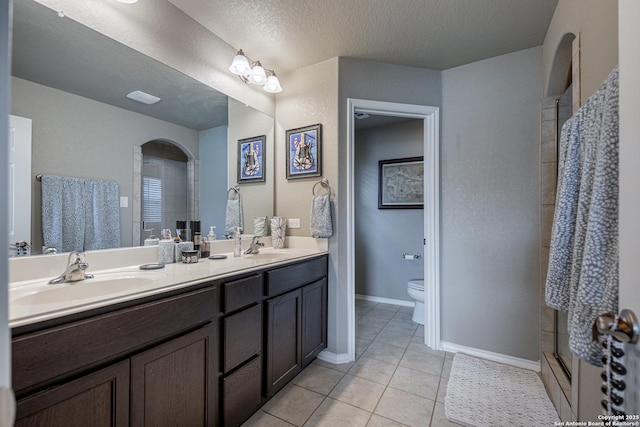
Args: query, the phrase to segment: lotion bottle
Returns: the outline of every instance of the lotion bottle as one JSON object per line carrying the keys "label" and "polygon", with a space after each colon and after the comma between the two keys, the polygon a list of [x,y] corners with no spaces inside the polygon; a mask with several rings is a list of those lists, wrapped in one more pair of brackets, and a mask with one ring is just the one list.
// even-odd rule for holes
{"label": "lotion bottle", "polygon": [[240,257],[241,255],[242,249],[242,245],[240,227],[237,227],[234,233],[234,257]]}
{"label": "lotion bottle", "polygon": [[215,229],[217,227],[213,226],[210,226],[210,230],[208,236],[207,235],[207,240],[210,241],[216,240]]}

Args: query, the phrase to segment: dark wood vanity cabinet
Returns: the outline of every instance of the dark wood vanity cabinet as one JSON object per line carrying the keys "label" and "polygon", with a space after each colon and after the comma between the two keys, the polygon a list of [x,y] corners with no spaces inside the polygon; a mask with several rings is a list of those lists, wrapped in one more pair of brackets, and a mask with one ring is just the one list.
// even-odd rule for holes
{"label": "dark wood vanity cabinet", "polygon": [[327,333],[327,258],[323,257],[317,259],[284,267],[267,272],[267,297],[276,293],[285,292],[280,295],[267,299],[265,304],[266,308],[265,393],[267,397],[271,397],[303,369],[326,347]]}
{"label": "dark wood vanity cabinet", "polygon": [[327,346],[327,256],[323,256],[204,283],[166,293],[24,327],[13,330],[12,349],[13,386],[17,399],[16,426],[173,426],[214,426],[231,427],[240,425],[308,364]]}
{"label": "dark wood vanity cabinet", "polygon": [[208,287],[151,301],[20,335],[13,337],[13,383],[17,398],[16,426],[217,426],[217,353],[217,327],[215,323],[218,305],[216,287]]}

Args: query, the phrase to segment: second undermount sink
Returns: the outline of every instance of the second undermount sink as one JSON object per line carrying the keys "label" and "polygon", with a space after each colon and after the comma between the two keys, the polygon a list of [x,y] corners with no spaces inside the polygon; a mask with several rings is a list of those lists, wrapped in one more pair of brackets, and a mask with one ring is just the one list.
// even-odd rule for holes
{"label": "second undermount sink", "polygon": [[149,288],[160,279],[167,276],[163,273],[155,272],[134,273],[130,272],[120,273],[108,273],[96,274],[94,278],[73,282],[41,286],[30,292],[11,300],[11,304],[25,305],[50,304],[68,301],[82,301],[126,294],[128,292]]}

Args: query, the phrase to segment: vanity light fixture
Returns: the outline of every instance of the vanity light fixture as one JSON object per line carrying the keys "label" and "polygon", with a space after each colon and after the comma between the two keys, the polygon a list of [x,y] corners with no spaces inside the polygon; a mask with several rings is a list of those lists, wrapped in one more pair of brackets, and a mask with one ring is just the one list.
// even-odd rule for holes
{"label": "vanity light fixture", "polygon": [[126,95],[127,98],[149,105],[155,104],[161,100],[161,98],[151,95],[141,91],[137,90],[130,93]]}
{"label": "vanity light fixture", "polygon": [[229,69],[233,74],[238,75],[241,80],[246,83],[263,86],[263,90],[270,93],[278,93],[282,91],[282,88],[274,70],[263,68],[263,67],[260,61],[249,62],[241,48],[235,56]]}

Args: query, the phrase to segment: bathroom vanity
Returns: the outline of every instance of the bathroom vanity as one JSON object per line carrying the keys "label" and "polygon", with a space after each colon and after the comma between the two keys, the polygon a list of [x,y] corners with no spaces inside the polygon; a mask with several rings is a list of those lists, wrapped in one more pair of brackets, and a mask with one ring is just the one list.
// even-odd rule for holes
{"label": "bathroom vanity", "polygon": [[327,253],[317,253],[291,259],[282,256],[278,261],[251,262],[233,272],[204,277],[190,265],[174,265],[173,270],[189,269],[192,275],[200,275],[200,279],[174,287],[168,285],[162,292],[137,294],[131,298],[34,322],[25,322],[13,328],[13,385],[17,400],[17,425],[166,426],[239,426],[315,358],[326,347],[327,325]]}

